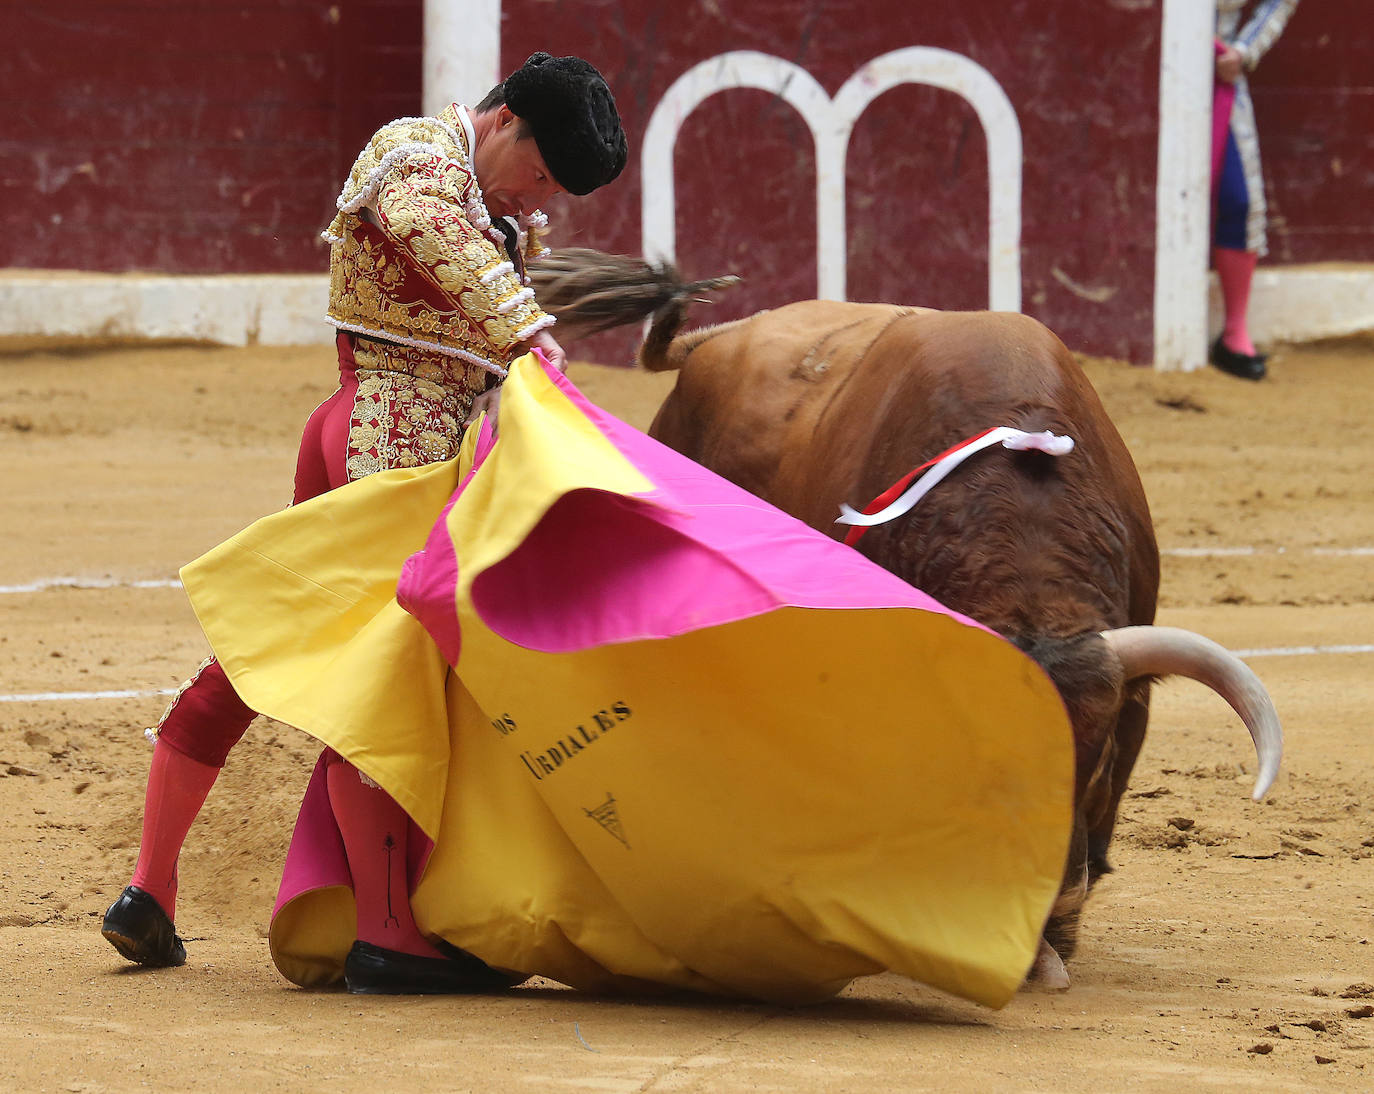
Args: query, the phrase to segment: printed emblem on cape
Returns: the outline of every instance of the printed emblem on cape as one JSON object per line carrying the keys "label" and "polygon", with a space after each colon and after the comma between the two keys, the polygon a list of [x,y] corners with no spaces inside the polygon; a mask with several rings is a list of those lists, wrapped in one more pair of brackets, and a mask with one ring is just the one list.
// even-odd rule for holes
{"label": "printed emblem on cape", "polygon": [[592,809],[583,808],[586,816],[595,820],[611,835],[618,840],[629,850],[630,847],[620,820],[613,795],[608,790],[606,801]]}

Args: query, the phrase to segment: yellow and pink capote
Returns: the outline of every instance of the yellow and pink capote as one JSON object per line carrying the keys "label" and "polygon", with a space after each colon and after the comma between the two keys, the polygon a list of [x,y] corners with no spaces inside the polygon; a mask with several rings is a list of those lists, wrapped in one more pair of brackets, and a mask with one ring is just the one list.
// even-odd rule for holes
{"label": "yellow and pink capote", "polygon": [[[514,363],[502,396],[499,436],[484,420],[450,462],[376,474],[258,522],[183,570],[183,582],[215,652],[248,705],[311,734],[346,757],[403,805],[423,839],[412,839],[413,907],[420,927],[496,965],[594,991],[681,989],[787,1002],[823,1000],[857,977],[889,970],[993,1007],[1007,1002],[1029,969],[1065,863],[1073,797],[1072,735],[1057,693],[1039,668],[1006,641],[593,406],[556,370],[532,354]],[[347,864],[317,767],[291,844],[270,936],[274,961],[290,980],[307,986],[338,980],[355,930]]]}

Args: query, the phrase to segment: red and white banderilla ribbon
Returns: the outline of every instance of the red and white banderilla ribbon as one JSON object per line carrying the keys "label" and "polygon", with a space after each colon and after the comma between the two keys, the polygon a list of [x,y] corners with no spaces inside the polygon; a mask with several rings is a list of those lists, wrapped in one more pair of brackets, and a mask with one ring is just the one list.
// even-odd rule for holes
{"label": "red and white banderilla ribbon", "polygon": [[1065,455],[1074,448],[1074,439],[1047,431],[1032,433],[1010,427],[995,427],[969,438],[910,472],[859,512],[845,503],[841,503],[841,515],[834,523],[853,526],[845,541],[853,546],[867,528],[891,521],[907,513],[935,486],[963,462],[980,451],[998,444],[1015,451],[1039,451],[1055,456]]}

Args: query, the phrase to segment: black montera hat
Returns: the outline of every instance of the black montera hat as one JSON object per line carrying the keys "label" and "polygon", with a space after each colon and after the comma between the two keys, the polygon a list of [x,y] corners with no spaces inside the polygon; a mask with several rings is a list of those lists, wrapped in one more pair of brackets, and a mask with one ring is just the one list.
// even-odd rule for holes
{"label": "black montera hat", "polygon": [[617,178],[626,163],[627,143],[611,91],[599,71],[589,63],[575,56],[556,57],[538,51],[504,81],[505,101],[511,112],[528,123],[547,167],[560,186],[573,195],[585,195]]}

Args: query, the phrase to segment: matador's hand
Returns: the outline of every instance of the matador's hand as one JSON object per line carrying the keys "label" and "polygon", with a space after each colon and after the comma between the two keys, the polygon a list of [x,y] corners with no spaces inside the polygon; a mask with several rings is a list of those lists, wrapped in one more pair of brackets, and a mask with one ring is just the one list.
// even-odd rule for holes
{"label": "matador's hand", "polygon": [[553,366],[565,374],[567,367],[567,360],[566,353],[555,339],[545,329],[537,332],[524,344],[530,350],[539,349]]}
{"label": "matador's hand", "polygon": [[463,423],[465,427],[475,423],[484,412],[490,417],[493,427],[497,426],[499,405],[502,388],[499,385],[480,394],[474,399],[468,414]]}

